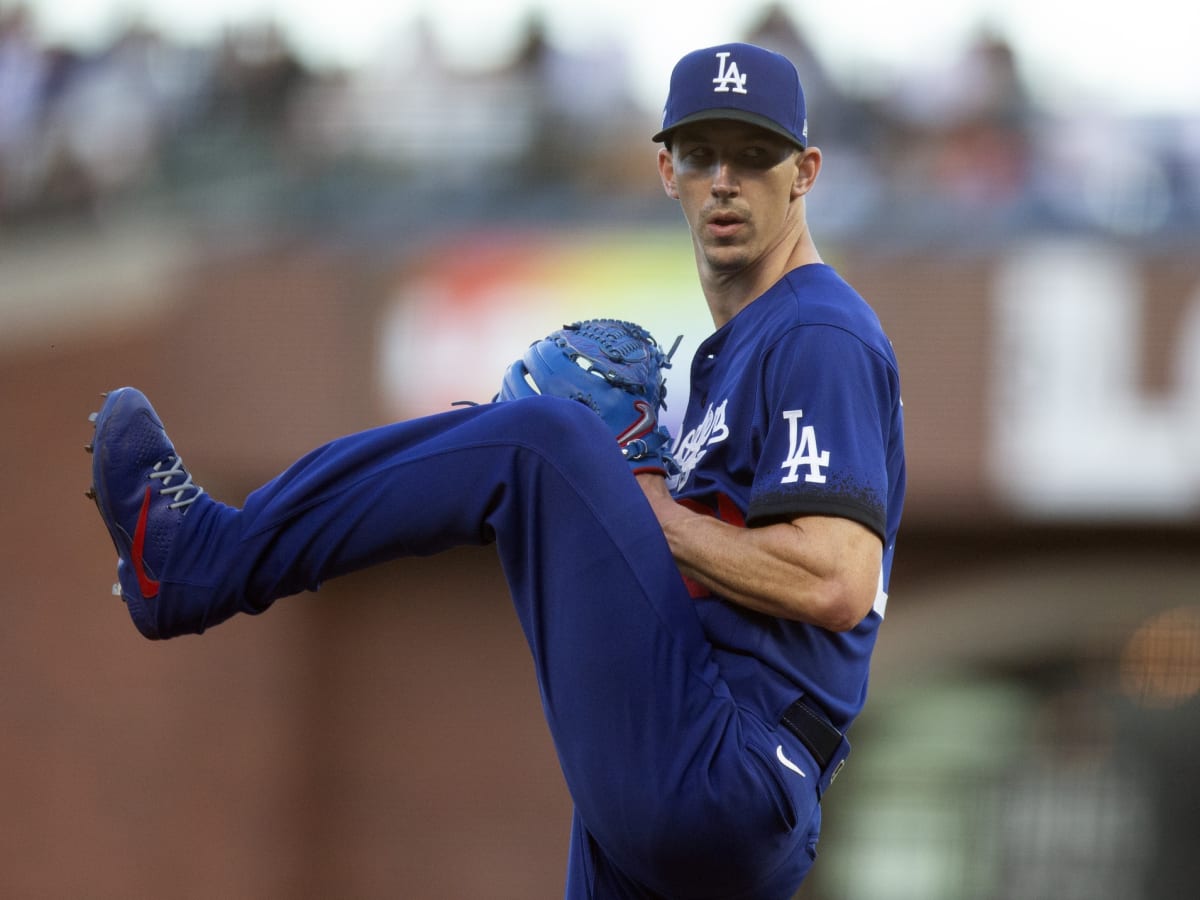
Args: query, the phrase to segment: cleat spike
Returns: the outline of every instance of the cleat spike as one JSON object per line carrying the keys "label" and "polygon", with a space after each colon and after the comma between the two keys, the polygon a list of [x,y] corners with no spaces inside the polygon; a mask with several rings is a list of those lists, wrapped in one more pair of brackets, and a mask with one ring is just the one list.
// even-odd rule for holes
{"label": "cleat spike", "polygon": [[94,424],[98,417],[98,412],[91,412],[88,417],[88,421]]}
{"label": "cleat spike", "polygon": [[112,585],[111,592],[112,596],[116,596],[118,597],[122,596],[121,586],[119,583],[115,583]]}
{"label": "cleat spike", "polygon": [[85,491],[85,495],[88,499],[95,500],[97,496],[94,486],[89,486],[89,488]]}
{"label": "cleat spike", "polygon": [[90,454],[94,453],[94,446],[91,442],[84,444],[84,450]]}

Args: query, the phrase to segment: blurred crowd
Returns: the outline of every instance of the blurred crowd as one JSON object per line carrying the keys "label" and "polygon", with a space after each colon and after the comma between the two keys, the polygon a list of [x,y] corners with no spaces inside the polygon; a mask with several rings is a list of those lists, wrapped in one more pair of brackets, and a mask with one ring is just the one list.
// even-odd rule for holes
{"label": "blurred crowd", "polygon": [[[187,45],[134,22],[96,49],[63,46],[43,40],[31,8],[0,1],[0,231],[101,214],[106,209],[134,202],[170,203],[192,213],[283,211],[288,216],[387,220],[386,209],[435,218],[452,208],[472,214],[520,208],[535,216],[643,199],[656,189],[647,140],[659,113],[635,98],[623,47],[605,44],[570,53],[554,45],[537,15],[529,19],[520,47],[502,64],[485,70],[449,65],[429,28],[418,21],[374,62],[351,69],[315,66],[299,56],[282,27],[271,22],[234,24],[209,45]],[[819,204],[823,229],[846,236],[887,237],[900,216],[907,236],[997,239],[1024,227],[1088,230],[1152,241],[1200,228],[1200,118],[1130,120],[1091,102],[1069,111],[1040,108],[1015,49],[1002,35],[982,27],[957,56],[921,72],[898,73],[886,87],[839,81],[796,19],[780,5],[766,4],[753,27],[738,37],[778,49],[798,64],[808,95],[811,135],[827,156]]]}

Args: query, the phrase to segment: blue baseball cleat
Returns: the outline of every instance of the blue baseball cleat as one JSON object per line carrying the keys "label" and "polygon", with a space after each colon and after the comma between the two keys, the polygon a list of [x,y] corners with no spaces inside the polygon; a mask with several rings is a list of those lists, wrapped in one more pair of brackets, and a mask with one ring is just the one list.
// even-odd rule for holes
{"label": "blue baseball cleat", "polygon": [[90,417],[96,427],[93,443],[85,448],[93,453],[93,485],[87,493],[95,501],[117,551],[119,584],[114,586],[114,593],[119,591],[138,630],[147,638],[160,639],[156,611],[163,567],[180,524],[194,502],[205,492],[194,484],[149,401],[140,391],[126,387],[109,393],[101,410]]}

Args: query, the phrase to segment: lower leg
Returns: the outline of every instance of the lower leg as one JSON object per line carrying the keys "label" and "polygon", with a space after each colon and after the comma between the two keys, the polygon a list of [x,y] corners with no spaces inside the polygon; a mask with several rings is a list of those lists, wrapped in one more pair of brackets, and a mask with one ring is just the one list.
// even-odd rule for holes
{"label": "lower leg", "polygon": [[[472,407],[382,427],[339,438],[311,452],[248,496],[240,509],[202,498],[188,514],[163,570],[159,625],[164,636],[203,630],[238,612],[259,613],[281,597],[317,588],[331,578],[402,556],[433,554],[454,546],[489,543],[495,539],[494,510],[525,476],[520,472],[531,421],[546,414],[519,415],[516,403]],[[502,527],[520,527],[520,521]]]}

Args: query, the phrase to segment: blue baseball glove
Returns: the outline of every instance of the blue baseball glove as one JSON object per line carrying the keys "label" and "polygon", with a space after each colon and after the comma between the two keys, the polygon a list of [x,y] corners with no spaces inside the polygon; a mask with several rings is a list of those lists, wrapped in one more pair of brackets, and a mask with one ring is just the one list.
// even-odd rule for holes
{"label": "blue baseball glove", "polygon": [[540,395],[550,395],[580,401],[594,410],[608,426],[634,473],[672,474],[678,469],[670,453],[671,438],[666,428],[658,424],[659,409],[666,409],[663,371],[671,366],[671,358],[680,340],[666,354],[647,331],[636,324],[612,319],[594,319],[568,325],[531,345],[506,371],[497,401]]}

